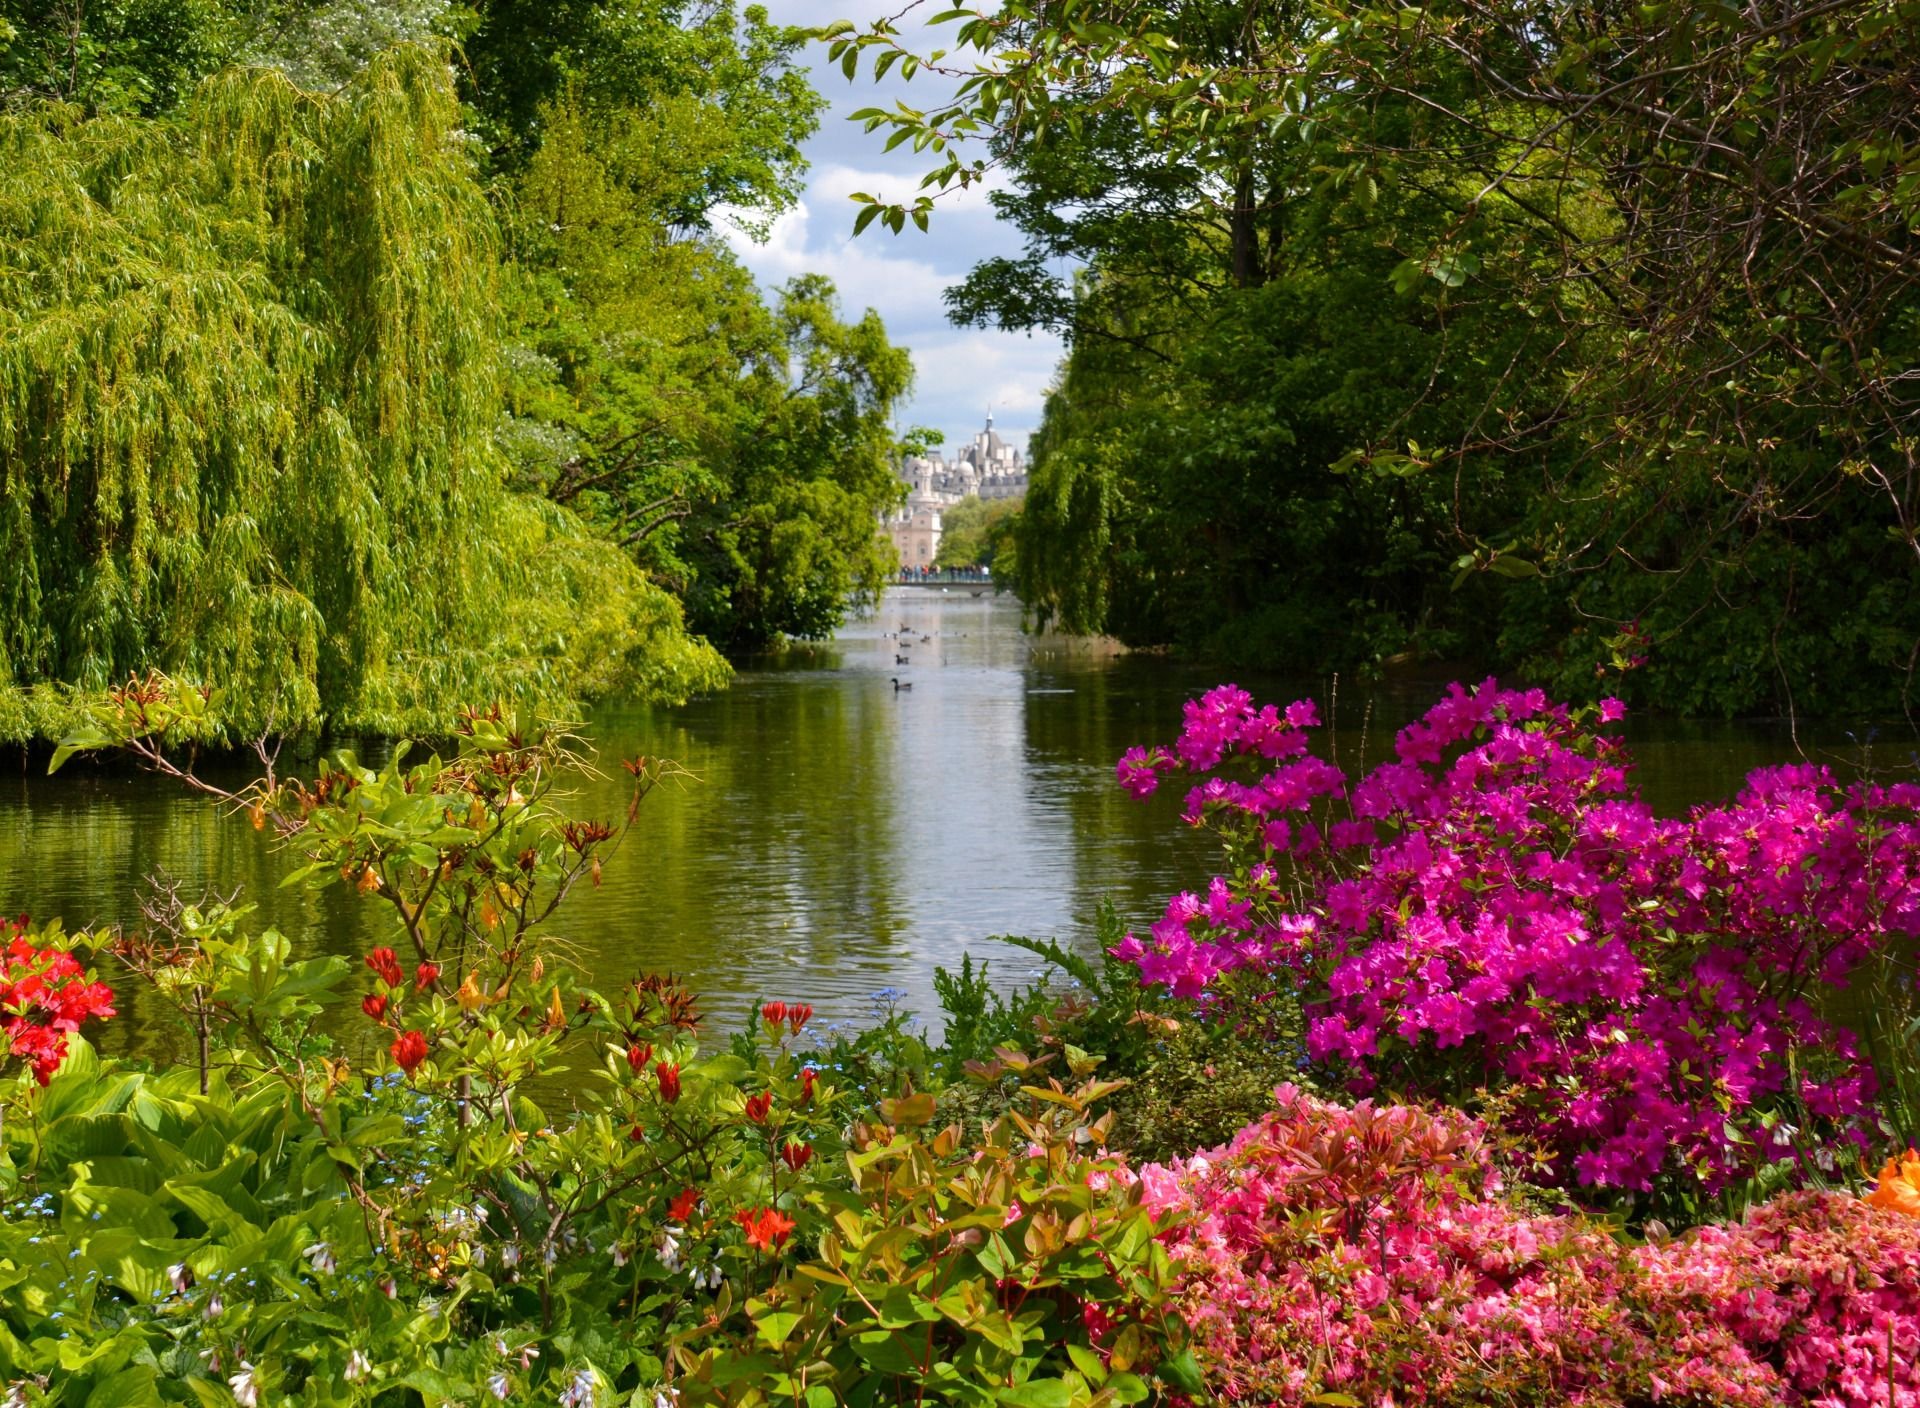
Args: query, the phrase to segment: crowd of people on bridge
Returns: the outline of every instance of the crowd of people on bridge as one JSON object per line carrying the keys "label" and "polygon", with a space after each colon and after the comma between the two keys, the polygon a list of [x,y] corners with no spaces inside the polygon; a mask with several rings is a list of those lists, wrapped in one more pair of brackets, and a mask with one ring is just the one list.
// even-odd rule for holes
{"label": "crowd of people on bridge", "polygon": [[978,582],[990,579],[990,568],[976,564],[956,567],[936,568],[925,566],[903,566],[899,572],[899,581],[904,584],[932,582]]}

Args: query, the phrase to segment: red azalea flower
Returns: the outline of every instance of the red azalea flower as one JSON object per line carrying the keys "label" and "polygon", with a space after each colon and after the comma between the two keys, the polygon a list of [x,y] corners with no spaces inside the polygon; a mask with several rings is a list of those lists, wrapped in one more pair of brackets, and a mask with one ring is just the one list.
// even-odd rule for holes
{"label": "red azalea flower", "polygon": [[643,1141],[645,1137],[644,1129],[638,1124],[633,1124],[630,1129],[628,1136],[631,1142],[638,1143]]}
{"label": "red azalea flower", "polygon": [[376,1021],[381,1021],[386,1013],[389,1001],[386,996],[378,993],[369,993],[363,1000],[361,1005],[364,1013],[370,1018]]}
{"label": "red azalea flower", "polygon": [[404,981],[404,974],[395,951],[389,947],[381,947],[373,950],[366,956],[365,963],[376,975],[379,979],[390,987],[400,987]]}
{"label": "red azalea flower", "polygon": [[808,1004],[794,1004],[787,1009],[787,1019],[792,1033],[797,1036],[813,1014],[813,1008]]}
{"label": "red azalea flower", "polygon": [[662,1060],[656,1064],[655,1069],[662,1098],[669,1103],[676,1103],[681,1094],[680,1069],[678,1064]]}
{"label": "red azalea flower", "polygon": [[390,1051],[395,1063],[410,1075],[426,1058],[428,1051],[428,1044],[424,1035],[416,1030],[408,1030],[396,1037],[391,1046]]}
{"label": "red azalea flower", "polygon": [[770,1001],[762,1006],[761,1011],[762,1019],[771,1027],[779,1027],[786,1019],[788,1010],[785,1003],[778,1001]]}
{"label": "red azalea flower", "polygon": [[688,1223],[699,1201],[699,1192],[694,1188],[688,1187],[670,1201],[669,1208],[669,1221],[683,1225]]}
{"label": "red azalea flower", "polygon": [[756,1210],[740,1209],[734,1217],[745,1233],[748,1246],[770,1252],[776,1252],[794,1228],[795,1223],[772,1207]]}
{"label": "red azalea flower", "polygon": [[429,990],[434,986],[440,974],[440,966],[432,962],[423,962],[417,967],[415,977],[416,986],[423,990]]}
{"label": "red azalea flower", "polygon": [[748,1098],[745,1103],[744,1112],[748,1119],[757,1124],[764,1124],[769,1116],[771,1105],[771,1095],[765,1091]]}
{"label": "red azalea flower", "polygon": [[813,1100],[815,1083],[817,1076],[817,1068],[809,1066],[802,1068],[801,1074],[802,1090],[801,1097],[802,1103],[811,1104]]}
{"label": "red azalea flower", "polygon": [[635,1074],[642,1072],[652,1057],[653,1048],[651,1043],[629,1044],[626,1055],[630,1068]]}
{"label": "red azalea flower", "polygon": [[809,1144],[797,1142],[788,1142],[781,1150],[781,1158],[792,1171],[797,1173],[810,1161],[813,1151]]}

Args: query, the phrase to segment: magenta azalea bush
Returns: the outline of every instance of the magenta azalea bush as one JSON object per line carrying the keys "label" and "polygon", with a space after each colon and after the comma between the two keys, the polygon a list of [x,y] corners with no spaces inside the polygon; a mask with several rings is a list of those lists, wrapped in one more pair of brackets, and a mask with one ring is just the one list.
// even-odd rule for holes
{"label": "magenta azalea bush", "polygon": [[1823,768],[1794,766],[1756,770],[1733,802],[1662,819],[1633,790],[1625,747],[1604,730],[1624,713],[1616,700],[1582,712],[1490,681],[1472,690],[1459,686],[1395,739],[1394,757],[1355,783],[1308,747],[1317,718],[1311,702],[1257,709],[1246,691],[1226,685],[1187,705],[1184,730],[1172,748],[1131,749],[1118,764],[1120,782],[1141,797],[1172,772],[1196,777],[1184,816],[1222,833],[1231,866],[1201,893],[1179,893],[1146,937],[1129,935],[1114,953],[1178,996],[1204,999],[1221,973],[1248,968],[1277,976],[1298,995],[1307,1015],[1307,1057],[1361,1095],[1382,1088],[1462,1102],[1482,1090],[1499,1091],[1513,1129],[1537,1141],[1546,1180],[1616,1188],[1717,1190],[1783,1159],[1851,1163],[1868,1134],[1876,1081],[1854,1034],[1824,1014],[1822,993],[1842,988],[1920,928],[1920,786],[1839,786]]}
{"label": "magenta azalea bush", "polygon": [[1273,1114],[1247,1127],[1227,1146],[1177,1165],[1141,1169],[1146,1202],[1170,1229],[1163,1236],[1183,1279],[1179,1305],[1204,1352],[1214,1389],[1229,1403],[1398,1405],[1565,1404],[1818,1405],[1822,1408],[1913,1408],[1920,1403],[1920,1246],[1914,1220],[1841,1194],[1795,1194],[1759,1208],[1743,1223],[1705,1228],[1678,1241],[1629,1248],[1581,1217],[1529,1215],[1507,1200],[1482,1126],[1456,1112],[1361,1103],[1352,1110],[1282,1087]]}

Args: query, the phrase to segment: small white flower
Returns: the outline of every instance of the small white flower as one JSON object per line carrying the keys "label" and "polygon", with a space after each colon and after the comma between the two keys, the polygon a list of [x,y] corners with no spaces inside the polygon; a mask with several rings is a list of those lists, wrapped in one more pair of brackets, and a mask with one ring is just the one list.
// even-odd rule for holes
{"label": "small white flower", "polygon": [[502,1357],[506,1357],[510,1352],[506,1342],[503,1337],[497,1337],[494,1343],[495,1352]]}
{"label": "small white flower", "polygon": [[652,1408],[674,1408],[680,1397],[678,1390],[669,1387],[655,1394]]}
{"label": "small white flower", "polygon": [[521,1251],[517,1244],[509,1243],[501,1249],[500,1257],[503,1266],[509,1269],[516,1267],[521,1259]]}
{"label": "small white flower", "polygon": [[557,1263],[557,1249],[549,1242],[543,1249],[542,1256],[543,1265],[550,1270]]}
{"label": "small white flower", "polygon": [[611,1256],[614,1267],[619,1268],[627,1264],[628,1260],[628,1254],[623,1244],[616,1242],[612,1249]]}
{"label": "small white flower", "polygon": [[496,1399],[504,1401],[509,1395],[510,1387],[507,1374],[503,1371],[496,1371],[487,1379],[487,1388],[492,1392]]}
{"label": "small white flower", "polygon": [[337,1267],[336,1259],[329,1245],[323,1241],[307,1247],[302,1254],[309,1259],[314,1270],[321,1274],[331,1274]]}
{"label": "small white flower", "polygon": [[243,1359],[240,1364],[240,1371],[228,1379],[229,1386],[240,1408],[257,1408],[259,1401],[259,1390],[255,1380],[253,1366]]}
{"label": "small white flower", "polygon": [[351,1350],[342,1377],[349,1383],[359,1382],[370,1375],[372,1366],[362,1351],[357,1347]]}
{"label": "small white flower", "polygon": [[484,1268],[487,1258],[487,1247],[482,1244],[476,1244],[472,1247],[470,1256],[471,1264],[476,1268]]}
{"label": "small white flower", "polygon": [[663,1266],[670,1273],[680,1270],[680,1245],[670,1225],[661,1231],[656,1241],[656,1253]]}
{"label": "small white flower", "polygon": [[540,1352],[536,1346],[529,1344],[520,1350],[519,1359],[520,1367],[524,1370],[530,1369],[533,1360],[540,1358]]}
{"label": "small white flower", "polygon": [[381,1285],[381,1289],[386,1298],[393,1299],[397,1297],[397,1284],[393,1278],[387,1278]]}
{"label": "small white flower", "polygon": [[224,1302],[220,1293],[216,1290],[210,1297],[204,1309],[205,1317],[209,1319],[217,1318],[224,1312]]}
{"label": "small white flower", "polygon": [[176,1293],[184,1294],[190,1287],[192,1283],[192,1274],[190,1268],[182,1262],[167,1267],[167,1275]]}
{"label": "small white flower", "polygon": [[0,1408],[27,1408],[24,1385],[18,1382],[10,1383],[5,1399],[0,1401]]}
{"label": "small white flower", "polygon": [[560,1408],[593,1408],[596,1396],[593,1372],[589,1369],[582,1369],[576,1373],[567,1389],[562,1392],[559,1399]]}

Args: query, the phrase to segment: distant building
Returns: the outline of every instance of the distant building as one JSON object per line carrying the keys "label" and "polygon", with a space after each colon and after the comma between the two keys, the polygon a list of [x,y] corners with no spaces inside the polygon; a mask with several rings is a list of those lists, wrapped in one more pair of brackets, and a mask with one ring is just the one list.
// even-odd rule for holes
{"label": "distant building", "polygon": [[938,451],[904,460],[898,471],[910,490],[904,506],[883,518],[882,529],[895,546],[902,567],[931,567],[940,547],[942,509],[972,495],[986,500],[1024,497],[1029,480],[1021,451],[1006,443],[996,431],[989,411],[984,429],[974,435],[949,463]]}
{"label": "distant building", "polygon": [[1027,468],[1020,450],[1006,443],[993,427],[992,413],[988,414],[985,427],[960,448],[952,461],[946,460],[938,451],[905,460],[899,472],[915,492],[929,495],[942,504],[952,504],[971,495],[990,500],[1024,496],[1028,482]]}

